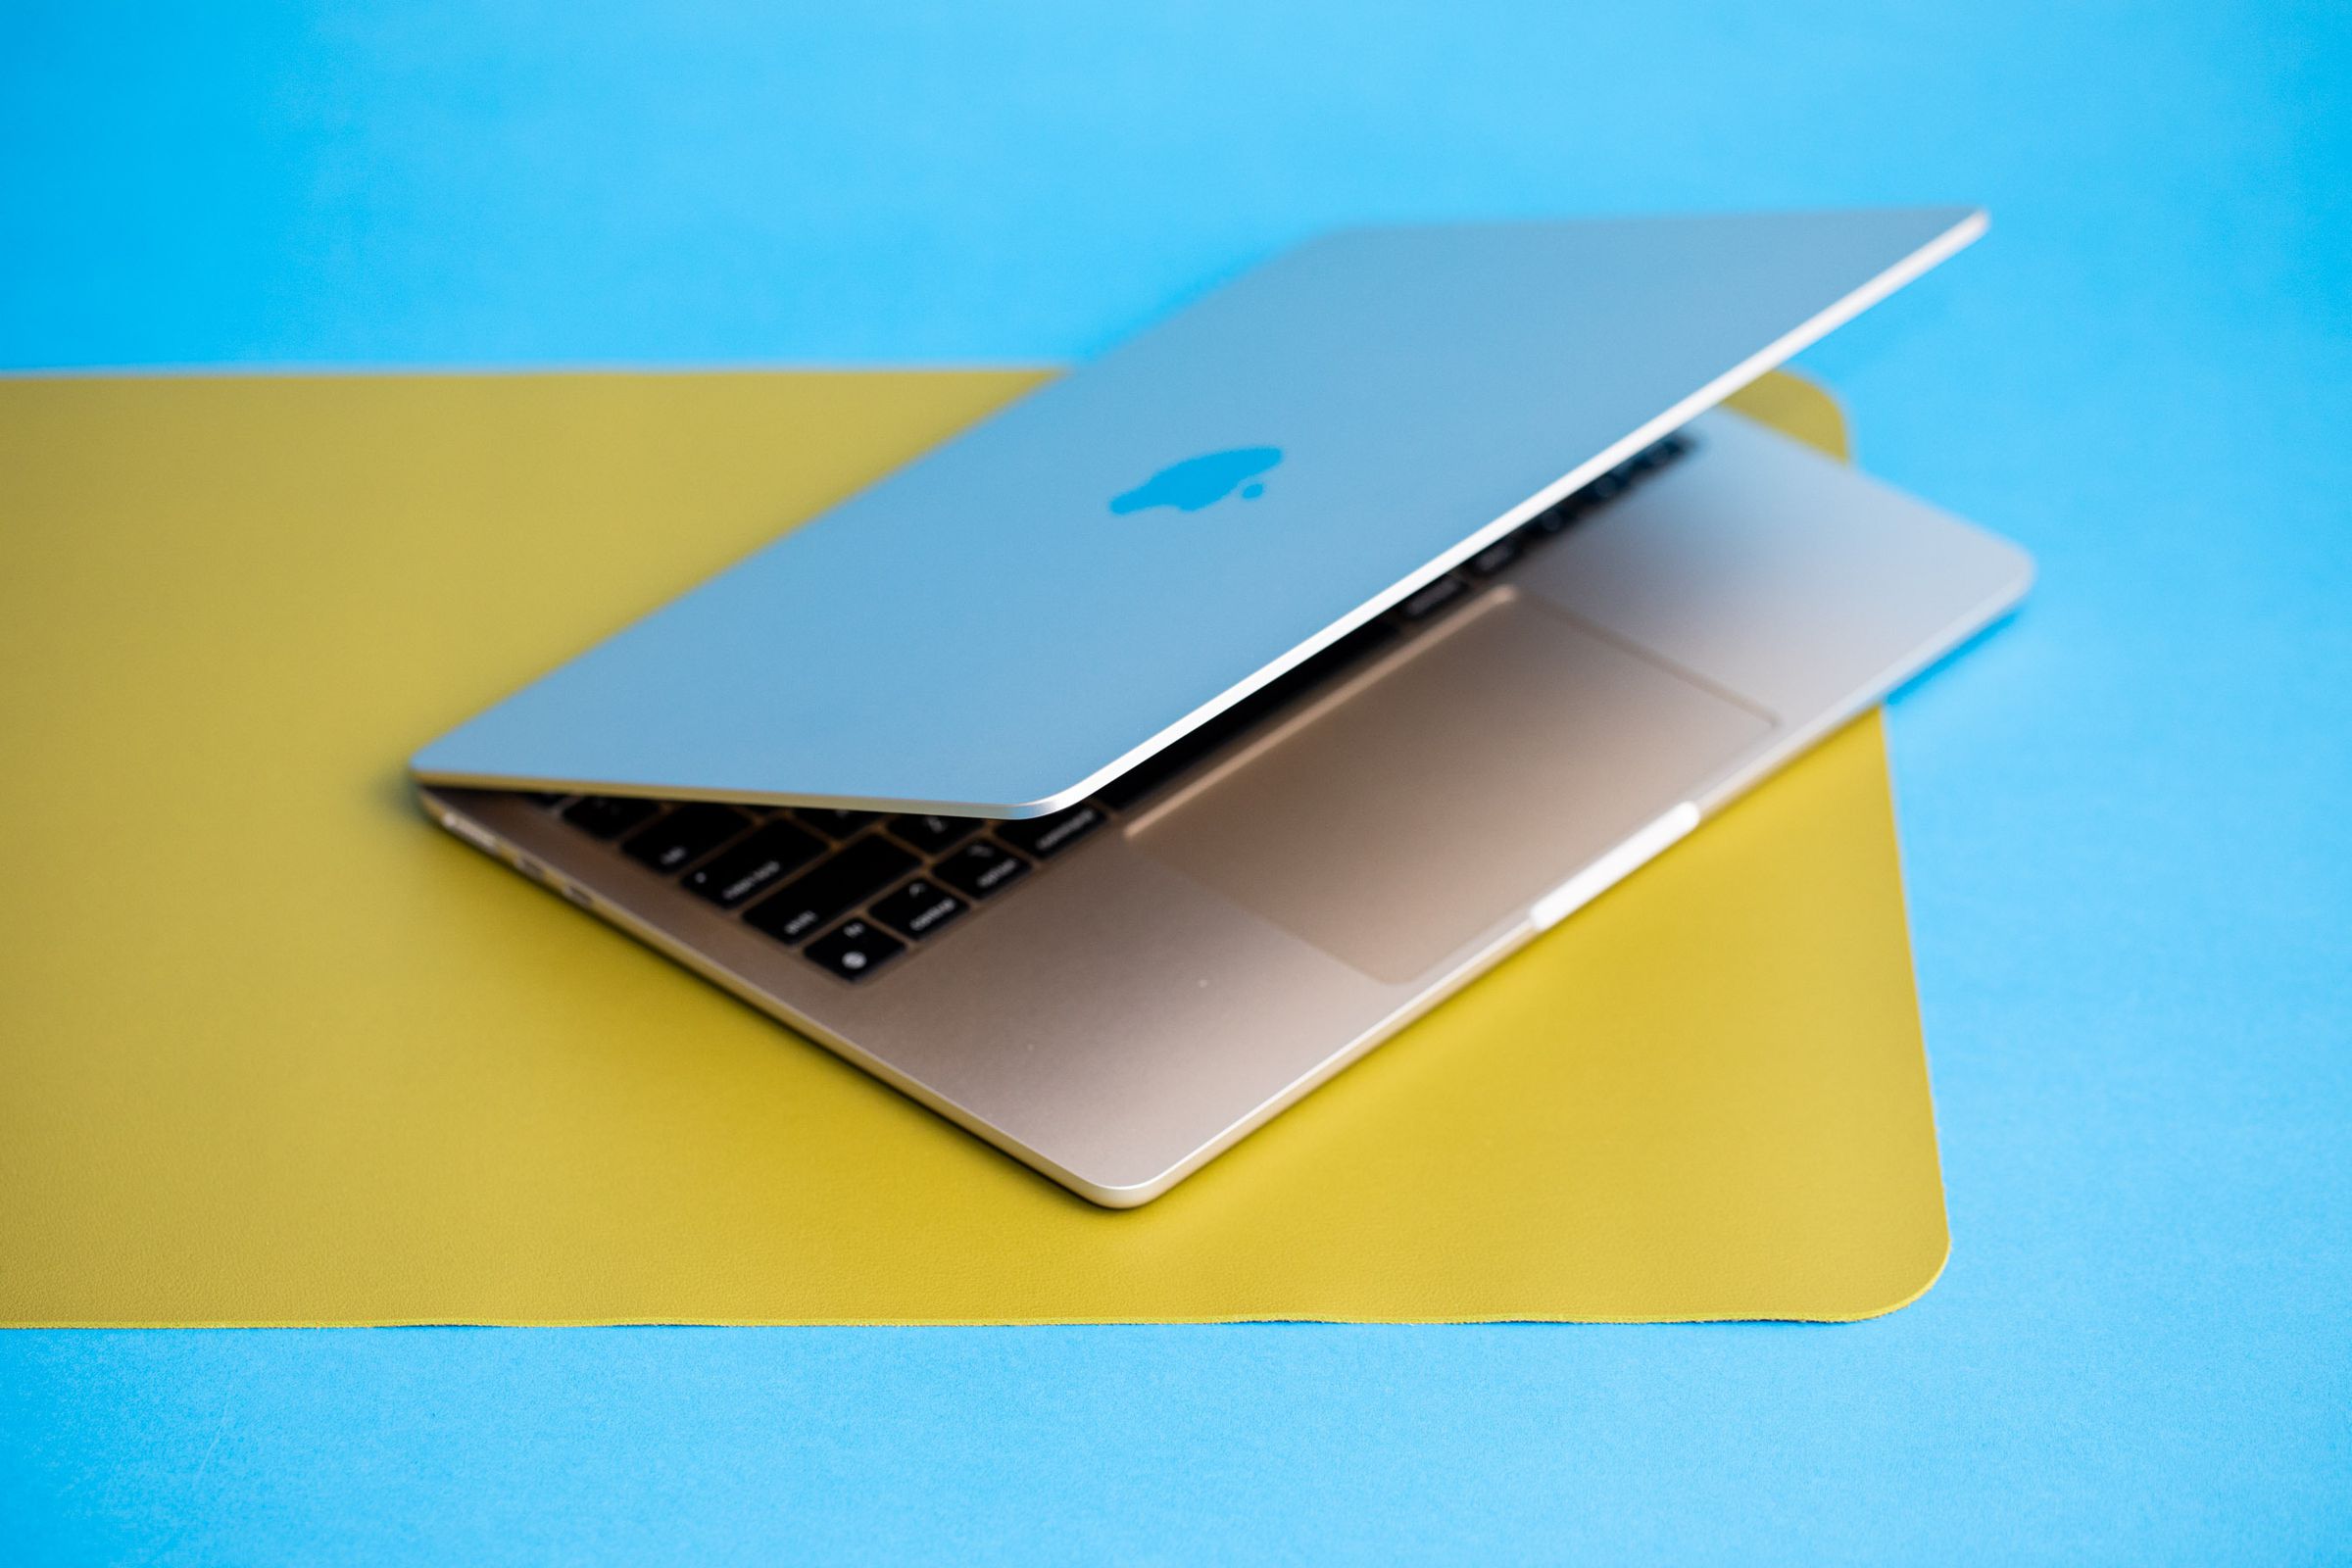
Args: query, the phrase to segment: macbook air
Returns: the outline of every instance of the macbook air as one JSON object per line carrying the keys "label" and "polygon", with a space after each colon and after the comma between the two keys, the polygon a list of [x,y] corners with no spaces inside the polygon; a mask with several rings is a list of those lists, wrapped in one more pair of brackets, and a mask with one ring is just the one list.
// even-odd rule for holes
{"label": "macbook air", "polygon": [[1706,823],[1726,803],[2010,609],[2032,574],[2017,548],[1714,405],[1727,394],[1970,243],[1983,215],[1938,209],[1381,228],[1337,233],[1281,256],[971,428],[454,728],[412,760],[424,809],[441,824],[1098,1204],[1132,1206],[1155,1198],[1460,986]]}

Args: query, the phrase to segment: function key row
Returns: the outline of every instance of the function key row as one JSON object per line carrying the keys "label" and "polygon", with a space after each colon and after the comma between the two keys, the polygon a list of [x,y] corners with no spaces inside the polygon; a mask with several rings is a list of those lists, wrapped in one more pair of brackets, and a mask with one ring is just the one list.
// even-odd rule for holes
{"label": "function key row", "polygon": [[1497,575],[1516,564],[1529,549],[1559,535],[1600,506],[1619,497],[1642,480],[1694,450],[1694,438],[1678,432],[1661,439],[1583,486],[1476,555],[1464,565],[1415,590],[1391,612],[1398,623],[1410,627],[1466,599],[1482,580]]}

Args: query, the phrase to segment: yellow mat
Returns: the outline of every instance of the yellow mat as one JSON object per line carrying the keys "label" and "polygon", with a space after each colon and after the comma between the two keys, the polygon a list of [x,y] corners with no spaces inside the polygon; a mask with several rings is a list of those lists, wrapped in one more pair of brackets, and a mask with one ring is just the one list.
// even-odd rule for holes
{"label": "yellow mat", "polygon": [[[1933,1282],[1948,1246],[1877,722],[1859,724],[1163,1200],[1133,1214],[1099,1212],[425,824],[408,801],[399,763],[421,740],[1018,391],[1032,372],[88,379],[0,382],[0,1321],[17,1324],[1853,1318],[1898,1307]],[[1748,409],[1834,447],[1840,429],[1827,398],[1780,377],[1746,396]]]}

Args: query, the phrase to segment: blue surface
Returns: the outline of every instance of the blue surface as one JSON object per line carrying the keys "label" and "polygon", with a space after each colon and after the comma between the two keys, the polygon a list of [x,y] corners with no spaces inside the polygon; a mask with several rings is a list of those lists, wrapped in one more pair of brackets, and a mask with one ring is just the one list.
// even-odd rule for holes
{"label": "blue surface", "polygon": [[1854,1328],[18,1334],[0,1337],[0,1533],[21,1559],[492,1560],[972,1549],[1060,1559],[1440,1554],[1761,1559],[2307,1560],[2352,1554],[2352,17],[2340,6],[1618,7],[1599,17],[1256,3],[1137,21],[1121,7],[934,15],[905,4],[786,16],[671,5],[591,31],[585,7],[201,8],[133,25],[77,6],[12,10],[0,69],[0,365],[1042,360],[1088,352],[1282,243],[1340,220],[1956,199],[1993,208],[1993,238],[1811,357],[1848,399],[1866,463],[2034,548],[2044,578],[2024,617],[1897,703],[1892,740],[1956,1244],[1945,1280],[1918,1306]]}

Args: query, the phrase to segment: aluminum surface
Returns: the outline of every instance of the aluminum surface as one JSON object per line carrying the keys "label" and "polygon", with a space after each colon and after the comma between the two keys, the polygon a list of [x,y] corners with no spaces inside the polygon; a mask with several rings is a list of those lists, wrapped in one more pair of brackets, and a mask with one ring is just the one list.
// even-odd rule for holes
{"label": "aluminum surface", "polygon": [[[1681,836],[1693,802],[1712,808],[2002,613],[2027,589],[2032,566],[2013,547],[1727,413],[1694,421],[1694,454],[1527,560],[1463,615],[1449,658],[1390,660],[1348,682],[1346,722],[1316,738],[1312,716],[1289,715],[1113,831],[1099,833],[867,983],[851,986],[511,794],[428,790],[427,805],[473,841],[562,883],[611,919],[1090,1200],[1114,1206],[1148,1201],[1523,942]],[[1530,736],[1526,710],[1448,734],[1444,765],[1396,766],[1434,704],[1494,714],[1495,692],[1546,691],[1575,715],[1576,744],[1618,760],[1606,773],[1556,774],[1491,828],[1500,842],[1547,846],[1540,876],[1472,868],[1439,921],[1417,924],[1406,941],[1333,934],[1278,909],[1274,918],[1153,851],[1154,824],[1220,808],[1220,786],[1240,769],[1274,797],[1302,782],[1327,795],[1350,776],[1382,780],[1374,824],[1401,848],[1365,861],[1354,836],[1258,834],[1254,823],[1199,819],[1193,831],[1250,834],[1276,890],[1346,871],[1364,905],[1427,896],[1464,844],[1455,822],[1475,779],[1557,766],[1560,735]],[[1513,597],[1574,616],[1573,641],[1474,633]],[[1585,662],[1592,638],[1640,655]],[[1227,809],[1250,808],[1247,792],[1221,796]]]}
{"label": "aluminum surface", "polygon": [[1035,392],[424,747],[412,765],[424,781],[1022,816],[1078,798],[1968,242],[1983,221],[1964,208],[1356,230],[1286,254],[1098,361]]}

